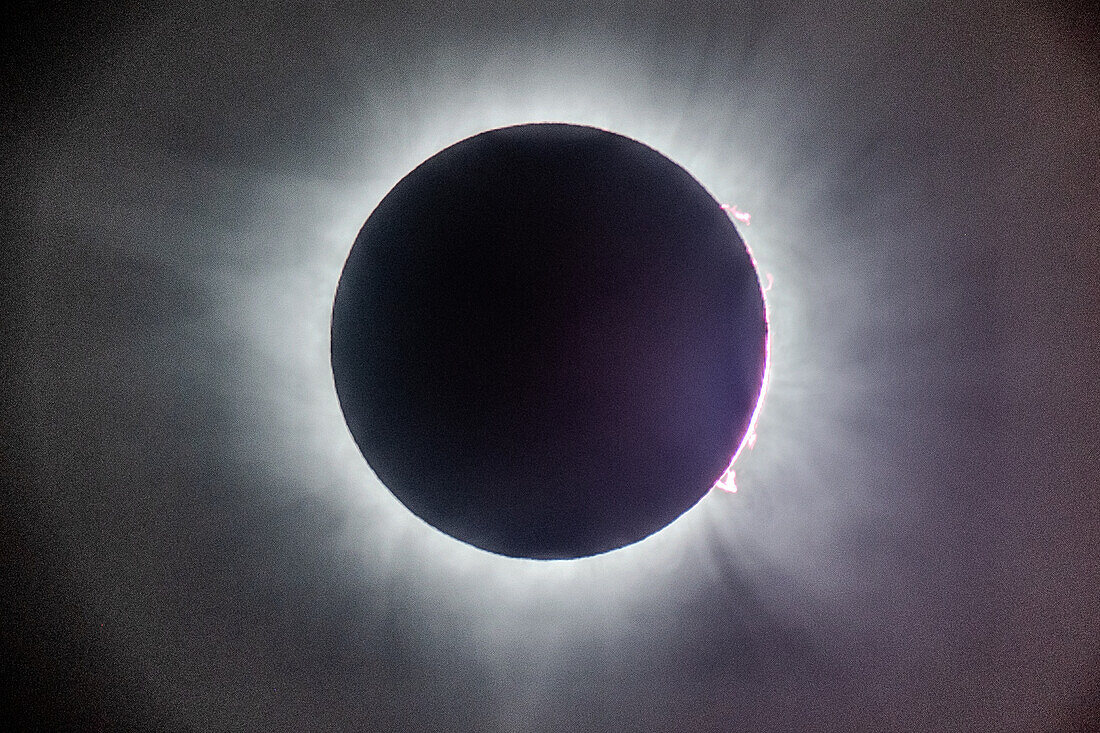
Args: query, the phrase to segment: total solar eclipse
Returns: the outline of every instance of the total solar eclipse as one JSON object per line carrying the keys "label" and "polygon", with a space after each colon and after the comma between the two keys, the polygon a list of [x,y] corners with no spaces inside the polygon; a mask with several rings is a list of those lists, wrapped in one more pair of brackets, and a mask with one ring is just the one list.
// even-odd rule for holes
{"label": "total solar eclipse", "polygon": [[421,163],[387,194],[363,226],[344,265],[332,310],[331,355],[335,385],[346,422],[364,458],[383,484],[412,512],[441,531],[486,551],[543,560],[597,555],[638,541],[666,526],[696,503],[725,471],[747,432],[761,391],[766,361],[767,327],[763,297],[753,260],[726,212],[698,181],[673,161],[636,140],[593,127],[546,123],[493,129],[458,142]]}

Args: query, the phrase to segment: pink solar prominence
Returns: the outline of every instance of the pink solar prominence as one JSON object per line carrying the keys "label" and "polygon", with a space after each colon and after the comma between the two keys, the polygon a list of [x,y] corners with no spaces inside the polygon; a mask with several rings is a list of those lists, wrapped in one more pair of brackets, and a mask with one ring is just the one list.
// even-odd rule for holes
{"label": "pink solar prominence", "polygon": [[[770,350],[771,331],[768,316],[767,298],[763,296],[772,288],[774,279],[771,273],[765,273],[766,282],[760,281],[761,292],[764,299],[764,308],[765,320],[768,325],[765,340],[765,363],[759,395],[747,429],[744,438],[732,457],[728,467],[718,479],[713,487],[729,493],[736,493],[736,488],[734,464],[744,449],[753,449],[757,439],[756,424],[760,414],[769,382],[771,365]],[[721,208],[737,221],[749,226],[751,218],[749,213],[741,211],[734,205],[721,204]],[[762,274],[750,246],[746,243],[746,247],[758,276]]]}

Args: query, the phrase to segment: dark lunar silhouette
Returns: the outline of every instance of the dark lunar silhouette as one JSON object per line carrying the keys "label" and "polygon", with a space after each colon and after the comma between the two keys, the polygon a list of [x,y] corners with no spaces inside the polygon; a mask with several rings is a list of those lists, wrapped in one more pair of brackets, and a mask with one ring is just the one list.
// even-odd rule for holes
{"label": "dark lunar silhouette", "polygon": [[750,256],[725,212],[700,184],[675,163],[637,141],[591,127],[536,123],[489,131],[459,142],[427,160],[397,184],[366,221],[345,264],[332,312],[332,363],[338,395],[350,430],[373,471],[410,510],[445,533],[493,553],[534,558],[568,558],[596,554],[635,542],[667,525],[699,500],[726,469],[748,426],[760,389],[765,360],[766,325],[762,295]]}

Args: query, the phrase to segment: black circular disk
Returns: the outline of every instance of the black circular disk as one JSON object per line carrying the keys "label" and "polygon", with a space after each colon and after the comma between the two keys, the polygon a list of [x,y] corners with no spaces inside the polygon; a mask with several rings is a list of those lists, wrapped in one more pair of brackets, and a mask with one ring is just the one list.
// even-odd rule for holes
{"label": "black circular disk", "polygon": [[424,162],[398,183],[366,221],[346,261],[335,299],[332,324],[332,365],[339,399],[352,436],[379,479],[417,516],[453,537],[495,553],[530,558],[570,558],[596,554],[635,542],[666,526],[702,497],[726,469],[748,426],[759,394],[765,362],[766,324],[762,294],[752,260],[726,213],[701,185],[675,163],[637,141],[595,128],[562,124],[530,124],[488,131],[457,143]]}

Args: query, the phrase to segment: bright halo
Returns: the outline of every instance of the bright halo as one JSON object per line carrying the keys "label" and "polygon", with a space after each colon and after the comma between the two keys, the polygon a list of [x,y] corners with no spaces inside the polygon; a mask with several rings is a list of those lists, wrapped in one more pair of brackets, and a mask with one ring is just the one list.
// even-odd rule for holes
{"label": "bright halo", "polygon": [[[503,87],[488,80],[476,89],[398,101],[370,111],[386,121],[363,136],[359,176],[317,181],[271,181],[272,186],[292,187],[302,197],[300,218],[293,231],[265,233],[290,254],[287,266],[250,274],[233,283],[221,283],[224,321],[245,343],[240,368],[263,377],[252,382],[266,387],[229,397],[244,409],[266,445],[267,461],[288,473],[287,480],[320,500],[339,506],[346,520],[341,530],[344,547],[362,557],[362,573],[406,584],[411,593],[477,620],[470,628],[500,635],[510,629],[519,637],[530,633],[530,618],[550,608],[574,625],[601,623],[630,615],[646,589],[660,583],[670,587],[692,582],[681,570],[708,558],[714,541],[737,544],[746,524],[741,505],[744,495],[767,490],[767,464],[778,455],[763,436],[755,451],[746,451],[758,432],[769,436],[772,425],[763,415],[763,388],[748,433],[734,457],[742,471],[741,495],[711,491],[680,519],[643,541],[603,555],[568,561],[537,561],[496,556],[446,536],[413,515],[376,479],[351,438],[337,402],[329,361],[329,321],[333,298],[343,263],[361,225],[385,194],[413,167],[448,145],[487,129],[529,122],[565,122],[603,128],[633,138],[661,152],[693,175],[721,203],[735,202],[754,215],[751,231],[739,227],[761,276],[788,286],[798,280],[787,272],[764,197],[777,184],[743,165],[736,150],[713,143],[723,135],[708,132],[705,113],[689,120],[679,112],[623,91],[642,88],[624,79],[589,79],[581,86],[566,75],[546,75],[539,84],[517,78]],[[777,325],[775,291],[764,296],[769,326],[764,386],[789,363],[787,348],[797,337],[782,319]],[[603,608],[611,617],[591,620],[592,607]],[[495,608],[493,620],[485,617],[487,606]],[[776,327],[787,339],[773,337]]]}

